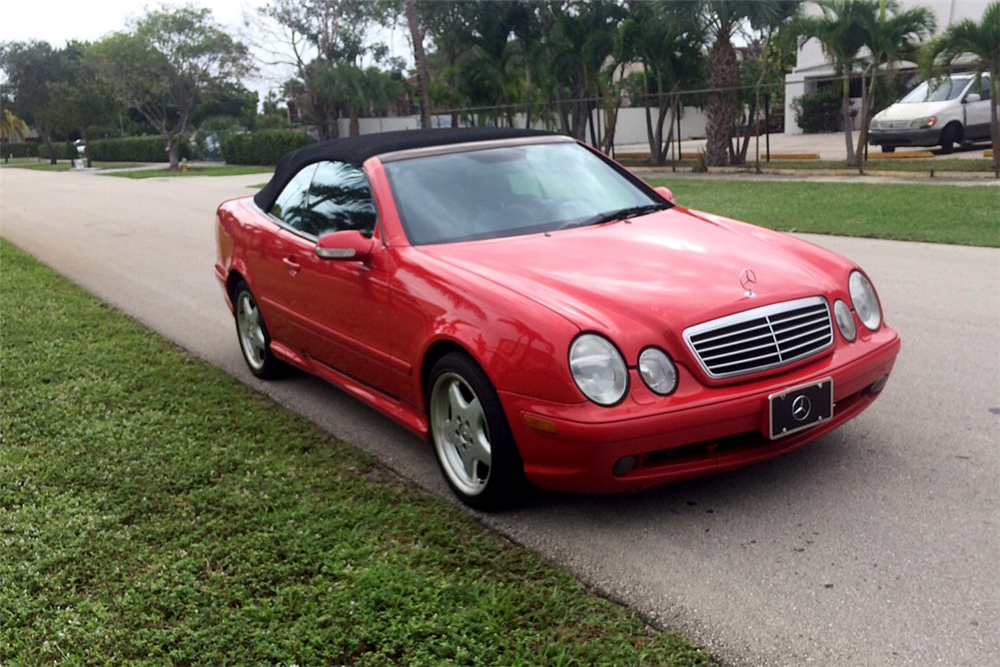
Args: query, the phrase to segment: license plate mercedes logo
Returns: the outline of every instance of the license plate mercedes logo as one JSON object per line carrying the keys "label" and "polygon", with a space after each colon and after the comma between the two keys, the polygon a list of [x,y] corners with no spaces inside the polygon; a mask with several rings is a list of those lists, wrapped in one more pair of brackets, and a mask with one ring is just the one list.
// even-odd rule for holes
{"label": "license plate mercedes logo", "polygon": [[806,395],[800,395],[792,402],[792,417],[798,421],[804,421],[810,415],[811,409],[811,401]]}

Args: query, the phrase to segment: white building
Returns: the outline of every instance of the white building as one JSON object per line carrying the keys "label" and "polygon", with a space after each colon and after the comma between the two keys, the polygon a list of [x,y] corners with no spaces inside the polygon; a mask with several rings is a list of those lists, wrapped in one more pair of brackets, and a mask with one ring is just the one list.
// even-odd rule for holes
{"label": "white building", "polygon": [[[833,67],[825,57],[817,40],[811,38],[799,47],[795,69],[785,77],[785,132],[789,134],[801,134],[802,130],[796,123],[792,102],[798,97],[816,90],[820,81],[827,80],[834,74]],[[899,0],[902,9],[920,6],[929,7],[936,15],[938,32],[942,31],[950,24],[969,18],[977,21],[981,19],[990,0]],[[821,10],[817,5],[810,3],[804,8],[807,14],[821,15]]]}

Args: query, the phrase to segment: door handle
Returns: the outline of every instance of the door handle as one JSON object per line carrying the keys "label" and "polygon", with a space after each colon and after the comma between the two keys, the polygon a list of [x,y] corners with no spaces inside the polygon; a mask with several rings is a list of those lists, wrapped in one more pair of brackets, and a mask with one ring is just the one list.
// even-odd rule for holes
{"label": "door handle", "polygon": [[282,261],[288,269],[290,275],[294,275],[301,270],[301,266],[297,260],[293,257],[284,257]]}

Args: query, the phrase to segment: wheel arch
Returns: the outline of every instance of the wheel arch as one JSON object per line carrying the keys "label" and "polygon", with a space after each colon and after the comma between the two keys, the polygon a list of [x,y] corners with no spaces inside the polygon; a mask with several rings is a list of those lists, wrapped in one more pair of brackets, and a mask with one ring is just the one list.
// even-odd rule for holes
{"label": "wheel arch", "polygon": [[424,410],[428,409],[427,400],[428,382],[431,371],[436,363],[443,357],[452,352],[460,352],[469,356],[480,368],[490,381],[496,387],[482,363],[462,344],[452,338],[439,338],[431,343],[425,351],[422,357],[420,369],[420,391],[424,404]]}

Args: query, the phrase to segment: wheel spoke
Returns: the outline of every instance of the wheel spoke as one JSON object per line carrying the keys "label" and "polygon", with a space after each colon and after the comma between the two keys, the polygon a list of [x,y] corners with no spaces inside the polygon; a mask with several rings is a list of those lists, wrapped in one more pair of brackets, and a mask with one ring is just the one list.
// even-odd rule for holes
{"label": "wheel spoke", "polygon": [[462,460],[469,483],[475,485],[478,481],[477,468],[478,468],[476,456],[472,452],[471,448],[463,451],[460,447],[460,454],[462,454]]}
{"label": "wheel spoke", "polygon": [[468,406],[468,404],[463,396],[458,382],[452,382],[448,389],[448,397],[451,410],[451,416],[454,417],[465,413]]}
{"label": "wheel spoke", "polygon": [[472,457],[481,462],[487,466],[491,466],[491,447],[485,433],[478,429],[473,435],[469,450]]}
{"label": "wheel spoke", "polygon": [[259,326],[254,328],[252,338],[255,348],[258,352],[262,352],[265,348],[265,340],[262,328],[261,329]]}
{"label": "wheel spoke", "polygon": [[481,423],[484,419],[484,413],[478,397],[474,397],[473,400],[467,403],[463,411],[465,419],[473,426],[471,427],[478,429]]}

